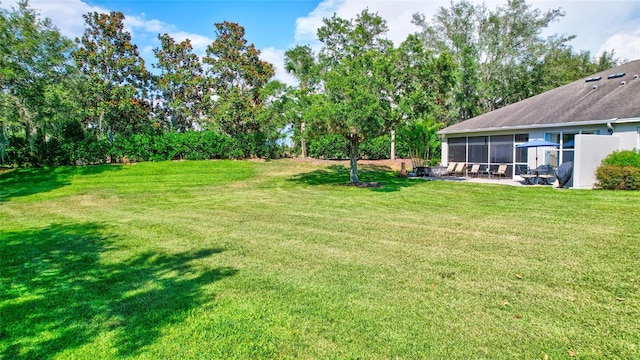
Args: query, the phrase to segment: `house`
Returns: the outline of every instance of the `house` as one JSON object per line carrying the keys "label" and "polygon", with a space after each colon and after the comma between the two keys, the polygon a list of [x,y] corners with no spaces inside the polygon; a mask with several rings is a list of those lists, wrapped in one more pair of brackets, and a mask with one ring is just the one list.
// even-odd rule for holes
{"label": "house", "polygon": [[[519,172],[523,166],[535,167],[542,164],[557,166],[573,160],[573,188],[592,188],[596,182],[595,171],[602,159],[615,150],[640,149],[640,60],[635,60],[521,101],[442,129],[439,133],[442,137],[442,152],[443,166],[450,162],[465,162],[469,164],[480,164],[481,169],[489,172],[497,169],[500,164],[508,164],[508,176],[514,179],[520,179]],[[542,139],[560,144],[560,147],[518,148],[517,145],[535,139]]]}

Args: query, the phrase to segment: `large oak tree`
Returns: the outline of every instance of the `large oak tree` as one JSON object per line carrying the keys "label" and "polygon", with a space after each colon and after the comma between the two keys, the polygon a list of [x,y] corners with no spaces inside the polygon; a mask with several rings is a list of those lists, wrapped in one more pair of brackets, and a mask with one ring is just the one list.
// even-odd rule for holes
{"label": "large oak tree", "polygon": [[260,52],[245,39],[245,29],[236,23],[226,22],[216,23],[216,38],[212,44],[208,46],[203,61],[207,66],[206,72],[211,103],[208,109],[208,114],[213,125],[223,132],[232,137],[254,133],[260,129],[257,113],[264,105],[260,95],[263,88],[274,75],[274,69],[271,64],[259,58]]}
{"label": "large oak tree", "polygon": [[87,78],[83,92],[85,103],[85,119],[87,127],[96,129],[101,137],[107,134],[112,135],[117,133],[125,135],[144,131],[151,126],[149,104],[146,99],[150,76],[143,59],[139,54],[137,47],[131,41],[131,34],[124,30],[124,15],[120,12],[101,13],[94,12],[84,15],[86,29],[81,39],[75,39],[80,47],[72,55],[82,72]]}
{"label": "large oak tree", "polygon": [[189,38],[178,43],[166,33],[158,36],[162,46],[153,50],[159,63],[154,66],[162,72],[155,80],[156,86],[160,93],[157,101],[161,103],[160,108],[155,110],[170,127],[181,132],[193,129],[200,124],[203,108],[202,104],[205,92],[205,86],[202,66],[198,57],[193,51]]}

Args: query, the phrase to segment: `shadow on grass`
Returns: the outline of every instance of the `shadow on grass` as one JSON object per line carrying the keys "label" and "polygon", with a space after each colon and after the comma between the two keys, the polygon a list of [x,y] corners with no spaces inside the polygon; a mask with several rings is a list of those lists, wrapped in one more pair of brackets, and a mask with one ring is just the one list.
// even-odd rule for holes
{"label": "shadow on grass", "polygon": [[51,191],[70,184],[71,178],[76,175],[86,175],[97,174],[109,171],[116,171],[121,169],[122,165],[91,165],[93,166],[77,167],[41,168],[19,169],[0,173],[0,202],[4,202],[16,197],[27,196],[38,193]]}
{"label": "shadow on grass", "polygon": [[134,254],[116,263],[104,261],[101,254],[111,251],[119,251],[113,245],[113,239],[104,236],[101,226],[89,223],[76,225],[54,225],[35,231],[2,233],[0,247],[2,270],[0,277],[0,357],[8,359],[23,358],[46,359],[95,341],[107,343],[114,356],[123,357],[135,355],[158,338],[164,328],[183,321],[190,310],[211,301],[214,296],[203,289],[207,285],[236,273],[234,269],[197,266],[197,260],[213,256],[223,249],[213,249],[175,254],[148,252]]}
{"label": "shadow on grass", "polygon": [[[380,187],[367,187],[365,188],[375,192],[391,192],[400,190],[401,188],[408,187],[415,185],[419,181],[398,177],[398,172],[387,166],[369,165],[358,165],[358,176],[360,181],[364,183],[379,183]],[[332,165],[322,169],[293,176],[289,181],[309,185],[349,185],[350,173],[350,168],[342,165]]]}

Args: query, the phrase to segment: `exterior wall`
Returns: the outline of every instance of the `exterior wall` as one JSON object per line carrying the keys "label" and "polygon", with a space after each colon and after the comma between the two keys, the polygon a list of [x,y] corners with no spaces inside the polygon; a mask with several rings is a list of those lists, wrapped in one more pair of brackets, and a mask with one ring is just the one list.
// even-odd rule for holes
{"label": "exterior wall", "polygon": [[441,166],[448,166],[449,151],[448,146],[448,141],[445,135],[442,139],[441,150]]}
{"label": "exterior wall", "polygon": [[619,149],[624,150],[636,149],[640,149],[640,122],[636,123],[622,124],[614,124],[614,130],[613,135],[620,138],[620,142]]}
{"label": "exterior wall", "polygon": [[[605,157],[615,150],[623,150],[640,149],[640,122],[618,123],[613,121],[613,135],[605,124],[591,124],[583,126],[551,127],[547,128],[523,129],[498,131],[476,132],[467,132],[463,134],[453,134],[443,135],[442,152],[442,165],[447,165],[449,157],[448,139],[458,137],[492,136],[516,134],[529,134],[529,140],[540,139],[545,139],[545,135],[549,133],[560,133],[575,134],[573,153],[574,168],[573,183],[573,188],[593,188],[596,181],[595,176],[595,171]],[[561,155],[562,149],[550,147],[542,147],[538,148],[529,148],[527,154],[527,163],[530,168],[552,163],[557,160],[557,165],[568,160]],[[522,180],[518,175],[513,175],[513,179]],[[515,157],[512,165],[515,166]],[[587,132],[592,134],[582,134]]]}
{"label": "exterior wall", "polygon": [[595,172],[603,159],[608,155],[614,151],[620,149],[620,145],[622,141],[622,137],[616,135],[612,136],[594,135],[575,135],[575,148],[573,176],[573,188],[584,189],[589,189],[593,188],[596,182]]}

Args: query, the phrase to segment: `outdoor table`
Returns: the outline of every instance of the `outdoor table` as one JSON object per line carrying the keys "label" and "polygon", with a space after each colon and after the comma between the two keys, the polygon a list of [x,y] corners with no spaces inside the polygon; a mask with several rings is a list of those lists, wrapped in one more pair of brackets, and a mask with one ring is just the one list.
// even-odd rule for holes
{"label": "outdoor table", "polygon": [[546,185],[552,185],[549,181],[555,177],[554,175],[550,173],[550,170],[546,168],[542,169],[536,168],[538,169],[533,169],[529,170],[525,173],[520,175],[525,181],[525,185],[533,185],[537,184]]}
{"label": "outdoor table", "polygon": [[537,183],[538,176],[536,172],[528,170],[526,173],[520,174],[520,175],[524,180],[525,181],[524,184],[527,185],[533,185],[536,183]]}

